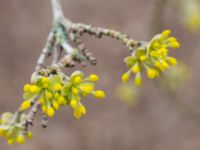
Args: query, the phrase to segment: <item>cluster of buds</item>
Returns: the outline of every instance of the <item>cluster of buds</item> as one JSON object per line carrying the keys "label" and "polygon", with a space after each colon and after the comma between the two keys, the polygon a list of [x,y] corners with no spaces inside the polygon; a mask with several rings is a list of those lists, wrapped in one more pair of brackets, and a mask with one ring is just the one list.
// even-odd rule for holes
{"label": "cluster of buds", "polygon": [[131,56],[126,57],[124,61],[129,69],[127,72],[122,75],[122,81],[125,82],[130,78],[131,73],[135,74],[135,77],[134,82],[137,86],[141,85],[142,81],[141,73],[145,70],[146,70],[147,76],[151,79],[155,79],[153,78],[159,77],[159,74],[167,69],[172,65],[176,65],[177,63],[176,59],[173,57],[169,56],[169,48],[179,48],[180,44],[179,43],[175,37],[169,37],[171,32],[170,30],[166,30],[162,32],[162,33],[155,36],[153,38],[150,42],[146,43],[142,43],[141,46],[140,46],[133,51]]}
{"label": "cluster of buds", "polygon": [[0,135],[8,140],[8,144],[14,144],[16,142],[20,144],[23,144],[25,142],[25,138],[32,138],[32,133],[30,131],[26,132],[24,131],[23,124],[26,116],[25,115],[25,114],[20,115],[19,119],[17,116],[11,113],[6,112],[1,115],[0,124]]}
{"label": "cluster of buds", "polygon": [[78,119],[84,114],[86,113],[86,109],[84,106],[80,101],[81,100],[81,96],[88,96],[86,95],[91,94],[93,95],[97,98],[102,98],[106,97],[104,92],[100,90],[94,91],[95,84],[93,83],[99,80],[99,78],[96,74],[92,74],[85,78],[83,73],[79,71],[75,71],[70,77],[65,76],[63,73],[59,73],[54,75],[51,75],[48,77],[41,76],[31,84],[26,84],[24,87],[24,97],[25,101],[23,102],[21,106],[21,110],[24,111],[30,108],[32,103],[36,100],[39,100],[40,105],[41,103],[43,113],[50,117],[53,117],[56,111],[62,106],[70,105],[74,110],[74,117]]}
{"label": "cluster of buds", "polygon": [[105,93],[101,90],[94,90],[95,86],[95,82],[99,81],[99,77],[95,74],[92,74],[85,78],[83,73],[79,71],[75,71],[70,77],[66,76],[61,72],[57,72],[56,74],[52,74],[48,76],[40,76],[42,75],[35,76],[33,73],[31,84],[26,84],[24,87],[24,93],[23,98],[25,99],[21,105],[20,110],[14,114],[6,113],[2,114],[0,121],[0,135],[8,140],[8,144],[12,144],[16,143],[22,144],[25,142],[25,138],[32,138],[32,132],[28,131],[27,124],[27,119],[29,119],[28,115],[23,113],[35,105],[33,104],[40,104],[42,109],[43,113],[49,117],[53,117],[55,113],[60,107],[60,106],[64,106],[69,105],[74,111],[74,118],[79,119],[82,115],[86,114],[86,110],[85,106],[81,102],[81,97],[86,95],[91,94],[96,98],[105,98]]}
{"label": "cluster of buds", "polygon": [[57,72],[56,74],[51,74],[48,76],[42,76],[40,75],[36,76],[33,73],[31,84],[26,84],[24,87],[24,93],[23,98],[25,99],[21,105],[20,110],[14,114],[6,113],[2,114],[0,121],[0,136],[1,136],[7,139],[9,144],[13,144],[16,142],[22,145],[25,141],[25,138],[31,138],[32,134],[27,128],[27,121],[28,117],[26,113],[23,113],[33,106],[33,104],[40,103],[43,113],[49,117],[53,117],[56,111],[62,106],[70,105],[70,106],[74,111],[74,118],[79,119],[82,115],[86,114],[86,110],[85,106],[81,102],[81,97],[90,94],[97,98],[105,98],[105,93],[101,90],[94,90],[95,86],[95,82],[99,81],[99,77],[95,74],[92,74],[85,78],[83,73],[79,71],[75,71],[70,77],[66,76],[61,72]]}
{"label": "cluster of buds", "polygon": [[74,117],[78,119],[83,115],[86,113],[86,109],[84,105],[81,102],[81,96],[87,96],[88,94],[92,94],[94,97],[99,98],[105,98],[105,93],[101,90],[94,90],[95,86],[94,82],[96,82],[100,79],[99,78],[96,74],[92,74],[87,77],[84,77],[84,75],[82,72],[78,71],[75,71],[70,77],[68,81],[65,85],[61,93],[66,100],[67,100],[67,104],[69,104],[72,109],[73,107],[74,111]]}

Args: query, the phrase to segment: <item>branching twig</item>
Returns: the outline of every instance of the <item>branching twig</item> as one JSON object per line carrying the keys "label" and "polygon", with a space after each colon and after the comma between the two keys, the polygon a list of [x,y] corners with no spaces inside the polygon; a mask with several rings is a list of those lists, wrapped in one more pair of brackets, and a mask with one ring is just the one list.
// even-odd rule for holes
{"label": "branching twig", "polygon": [[42,52],[38,59],[36,68],[34,69],[38,70],[42,67],[43,67],[45,59],[49,56],[51,55],[53,48],[53,47],[55,43],[54,34],[52,30],[49,34],[49,36],[48,36],[46,44],[42,51]]}
{"label": "branching twig", "polygon": [[[141,42],[131,39],[127,35],[115,30],[98,27],[94,27],[90,25],[79,23],[73,23],[68,19],[64,17],[62,8],[60,4],[60,0],[51,0],[53,15],[53,25],[46,42],[45,46],[42,51],[38,59],[35,71],[32,76],[41,76],[48,77],[52,74],[54,74],[60,71],[66,67],[73,67],[75,64],[75,62],[81,63],[85,63],[86,60],[90,61],[91,64],[96,65],[96,58],[92,54],[85,46],[82,41],[81,38],[83,34],[88,34],[95,37],[100,38],[104,36],[110,37],[118,40],[121,42],[132,52],[141,45],[146,44],[145,42]],[[34,118],[40,107],[39,99],[33,99],[31,107],[26,114],[26,118],[23,121],[24,134],[26,134],[28,130],[29,125],[33,125]],[[14,115],[14,120],[13,118],[14,123],[21,123],[19,119],[15,119],[20,117],[25,114],[24,110],[19,109]],[[52,61],[52,65],[44,68],[45,59],[50,56],[54,51],[54,56]],[[43,113],[43,119],[41,123],[43,127],[47,127],[47,116]],[[64,53],[65,51],[65,56],[60,60],[62,50]],[[76,46],[76,48],[73,47],[72,44]]]}

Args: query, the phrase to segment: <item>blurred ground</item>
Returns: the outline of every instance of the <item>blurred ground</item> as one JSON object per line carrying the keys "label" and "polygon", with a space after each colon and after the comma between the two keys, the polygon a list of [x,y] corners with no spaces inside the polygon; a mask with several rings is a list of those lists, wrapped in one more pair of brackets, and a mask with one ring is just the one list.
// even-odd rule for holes
{"label": "blurred ground", "polygon": [[[73,119],[71,110],[67,109],[58,112],[54,118],[50,120],[48,128],[44,130],[36,123],[33,130],[33,140],[28,141],[24,146],[8,146],[4,140],[0,139],[0,150],[56,150],[129,150],[200,150],[200,125],[173,104],[171,99],[160,91],[158,87],[147,79],[143,85],[141,101],[137,106],[133,107],[127,105],[119,101],[114,95],[115,90],[121,79],[121,74],[126,70],[123,59],[129,52],[118,42],[108,38],[100,39],[94,39],[88,36],[84,36],[84,41],[97,57],[99,64],[95,67],[83,68],[88,74],[94,72],[100,75],[102,80],[99,83],[97,87],[106,91],[108,95],[106,101],[99,101],[91,98],[84,101],[88,109],[88,114],[79,121]],[[21,101],[22,89],[23,84],[29,81],[30,76],[34,68],[36,60],[44,44],[46,37],[51,26],[51,9],[49,0],[0,0],[0,84],[0,113],[7,111],[15,111]],[[154,0],[111,0],[107,1],[103,0],[62,0],[66,16],[71,20],[120,30],[139,40],[148,40],[149,36]],[[183,102],[200,114],[199,106],[200,106],[199,96],[200,74],[199,65],[200,61],[199,42],[199,34],[192,34],[185,30],[180,22],[181,15],[169,8],[166,10],[165,23],[165,28],[172,29],[182,44],[181,49],[172,52],[174,55],[189,66],[192,72],[192,78],[187,82],[186,86],[179,90],[177,96]],[[42,118],[38,117],[37,122]]]}

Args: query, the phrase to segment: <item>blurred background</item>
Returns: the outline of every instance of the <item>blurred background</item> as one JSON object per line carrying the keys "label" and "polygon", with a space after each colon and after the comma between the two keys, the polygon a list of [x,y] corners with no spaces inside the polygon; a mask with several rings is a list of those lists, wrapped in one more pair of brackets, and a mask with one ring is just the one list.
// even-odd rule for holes
{"label": "blurred background", "polygon": [[[33,129],[33,139],[28,141],[23,145],[8,145],[4,139],[0,139],[0,150],[66,150],[166,150],[200,150],[200,92],[199,88],[200,82],[200,71],[199,67],[200,61],[200,43],[199,39],[200,33],[198,28],[200,24],[200,8],[198,0],[106,0],[61,0],[66,17],[75,22],[80,22],[119,30],[138,40],[148,41],[155,32],[159,32],[164,29],[171,29],[174,36],[178,38],[181,44],[181,48],[177,50],[172,50],[171,54],[177,58],[182,64],[164,76],[159,80],[153,82],[147,79],[144,80],[142,88],[138,89],[131,84],[121,85],[121,74],[127,70],[122,60],[129,54],[128,50],[119,42],[109,38],[98,39],[88,36],[84,36],[83,40],[88,47],[98,59],[98,65],[84,68],[77,66],[87,74],[92,73],[97,73],[101,78],[100,82],[97,84],[97,88],[106,90],[107,96],[106,100],[97,100],[90,97],[85,99],[83,103],[87,106],[88,111],[87,115],[78,120],[74,119],[70,108],[58,111],[55,117],[49,120],[49,124],[47,129],[43,129],[40,125],[41,116],[38,113]],[[0,96],[0,113],[7,111],[15,112],[22,101],[22,88],[24,84],[28,82],[33,71],[38,57],[43,47],[52,24],[51,4],[49,0],[0,0]],[[70,74],[72,70],[65,70],[66,74]]]}

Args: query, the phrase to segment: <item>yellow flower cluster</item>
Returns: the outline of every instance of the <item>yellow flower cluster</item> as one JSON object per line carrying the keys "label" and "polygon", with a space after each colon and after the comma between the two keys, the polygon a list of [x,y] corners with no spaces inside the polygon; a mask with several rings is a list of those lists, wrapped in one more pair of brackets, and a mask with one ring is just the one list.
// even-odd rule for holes
{"label": "yellow flower cluster", "polygon": [[[13,122],[16,120],[14,120],[15,118],[13,114],[9,113],[6,113],[2,114],[0,121],[0,136],[1,136],[7,139],[8,143],[9,144],[13,144],[17,142],[17,143],[22,144],[25,142],[25,138],[30,138],[28,139],[32,138],[32,133],[29,131],[25,133],[23,129],[23,125],[24,124],[20,123]],[[19,119],[18,117],[19,121],[20,122],[20,120],[23,120],[25,116],[23,115],[22,114],[20,118]]]}
{"label": "yellow flower cluster", "polygon": [[96,82],[100,79],[99,78],[96,74],[92,74],[85,78],[83,73],[79,71],[76,71],[71,75],[69,80],[65,85],[62,91],[62,93],[70,106],[70,107],[74,109],[74,113],[73,114],[75,118],[79,119],[82,115],[86,114],[86,110],[85,106],[81,103],[81,96],[87,96],[88,94],[92,94],[94,97],[99,98],[105,98],[105,93],[101,90],[94,90],[95,85],[94,82]]}
{"label": "yellow flower cluster", "polygon": [[80,103],[81,96],[88,96],[86,95],[90,94],[94,95],[97,98],[104,98],[105,96],[104,92],[100,90],[94,91],[94,82],[98,81],[99,79],[98,75],[92,74],[85,78],[83,73],[79,71],[75,71],[70,77],[66,77],[65,81],[64,79],[63,81],[63,73],[61,77],[61,75],[52,75],[48,77],[42,77],[38,79],[35,83],[31,84],[26,84],[24,87],[24,97],[25,101],[23,102],[21,106],[21,110],[24,111],[30,108],[32,103],[35,99],[39,99],[39,101],[42,107],[42,111],[48,116],[50,117],[54,116],[56,110],[58,110],[61,106],[70,105],[74,110],[74,114],[75,118],[79,118],[84,114],[86,113],[86,108]]}
{"label": "yellow flower cluster", "polygon": [[172,65],[176,65],[177,63],[176,59],[174,57],[170,57],[169,54],[169,48],[179,48],[180,44],[179,43],[175,37],[169,37],[171,32],[170,30],[166,30],[162,32],[162,33],[155,36],[153,38],[150,42],[146,43],[142,43],[142,45],[133,51],[132,55],[125,58],[125,60],[124,60],[126,64],[129,69],[127,72],[122,75],[122,81],[125,82],[130,79],[131,72],[136,75],[135,76],[134,82],[137,86],[141,85],[142,81],[141,73],[145,70],[148,77],[148,78],[153,79],[160,76],[159,75],[159,74],[167,69]]}
{"label": "yellow flower cluster", "polygon": [[25,131],[25,125],[27,117],[24,112],[31,107],[34,102],[38,101],[41,105],[42,110],[47,116],[51,117],[54,116],[56,110],[57,110],[62,106],[69,105],[74,111],[74,117],[78,119],[83,115],[86,114],[86,109],[84,105],[80,101],[82,96],[86,96],[90,94],[97,98],[105,98],[105,93],[101,90],[94,90],[95,85],[94,82],[98,82],[99,78],[96,74],[92,74],[85,78],[83,73],[79,71],[75,71],[70,77],[65,76],[64,74],[60,72],[56,74],[51,75],[47,77],[41,76],[37,77],[31,84],[26,84],[24,87],[24,102],[21,104],[20,111],[14,114],[9,113],[5,113],[1,115],[0,122],[0,136],[1,136],[7,139],[9,144],[17,143],[22,144],[25,142],[25,138],[31,138],[33,134],[29,131]]}
{"label": "yellow flower cluster", "polygon": [[24,96],[25,101],[22,103],[21,108],[22,111],[29,109],[31,105],[31,102],[36,100],[37,98],[42,106],[42,108],[43,112],[50,117],[54,116],[56,110],[58,110],[60,105],[66,105],[66,100],[60,94],[61,90],[63,87],[63,81],[60,75],[53,75],[49,77],[42,77],[38,79],[35,83],[31,84],[26,84],[24,87]]}

